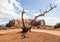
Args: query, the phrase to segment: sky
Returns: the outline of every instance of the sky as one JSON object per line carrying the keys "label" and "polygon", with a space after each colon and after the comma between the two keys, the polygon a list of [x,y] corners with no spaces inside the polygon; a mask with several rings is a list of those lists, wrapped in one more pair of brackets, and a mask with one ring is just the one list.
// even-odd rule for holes
{"label": "sky", "polygon": [[[55,24],[60,22],[60,0],[0,0],[0,24],[5,24],[9,22],[9,20],[16,19],[20,19],[21,17],[21,13],[24,8],[26,12],[24,15],[24,18],[30,19],[34,19],[34,17],[44,12],[44,11],[49,9],[49,4],[52,3],[52,6],[56,5],[57,7],[49,12],[45,14],[46,15],[38,18],[36,19],[39,20],[44,19],[46,23],[46,25],[55,25]],[[41,10],[41,11],[40,12],[40,10]]]}

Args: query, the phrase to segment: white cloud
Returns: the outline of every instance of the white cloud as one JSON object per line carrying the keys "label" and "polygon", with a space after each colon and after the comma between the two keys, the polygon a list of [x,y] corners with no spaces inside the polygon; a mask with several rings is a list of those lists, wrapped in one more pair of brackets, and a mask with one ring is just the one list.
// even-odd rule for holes
{"label": "white cloud", "polygon": [[[25,16],[22,18],[26,19],[29,19],[29,16],[26,15],[26,13],[22,16]],[[18,18],[21,19],[21,12]]]}
{"label": "white cloud", "polygon": [[7,23],[9,22],[0,21],[0,25],[2,25]]}
{"label": "white cloud", "polygon": [[24,10],[23,9],[20,3],[19,3],[15,0],[10,0],[12,5],[13,4],[14,4],[18,7],[19,7],[20,10]]}
{"label": "white cloud", "polygon": [[[48,16],[41,16],[43,17],[38,17],[37,20],[41,20],[44,19],[46,23],[46,25],[54,25],[59,22],[60,22],[60,19],[58,17],[52,16],[54,17]],[[39,15],[39,13],[35,13],[37,14],[32,14],[35,16]]]}
{"label": "white cloud", "polygon": [[59,7],[60,7],[60,0],[55,0],[54,4]]}
{"label": "white cloud", "polygon": [[47,17],[43,18],[45,19],[47,25],[54,25],[59,22],[60,22],[59,18],[55,17]]}
{"label": "white cloud", "polygon": [[60,0],[56,0],[55,3],[58,4],[60,3]]}
{"label": "white cloud", "polygon": [[38,20],[44,19],[46,23],[46,25],[55,25],[55,24],[60,22],[60,19],[56,17],[53,17],[49,16],[51,17],[39,17]]}
{"label": "white cloud", "polygon": [[41,13],[33,13],[34,16],[36,16],[40,14]]}
{"label": "white cloud", "polygon": [[[9,0],[11,2],[9,3],[8,4],[8,0],[4,0],[0,0],[0,19],[6,18],[13,19],[14,18],[15,19],[20,17],[20,18],[22,17],[15,12],[15,8],[13,6],[14,3],[20,10],[23,10],[23,8],[20,3],[19,3],[15,0]],[[28,12],[30,11],[26,10],[24,11]],[[0,20],[0,23],[2,23],[2,20]],[[29,17],[25,15],[26,18]],[[6,23],[5,21],[4,23]]]}
{"label": "white cloud", "polygon": [[14,10],[14,8],[11,2],[11,4],[8,3],[8,0],[1,0],[0,3],[0,7],[1,5],[0,10],[0,15],[4,14],[7,18],[9,16],[13,18],[18,17],[18,15]]}
{"label": "white cloud", "polygon": [[25,9],[25,12],[29,12],[30,11]]}

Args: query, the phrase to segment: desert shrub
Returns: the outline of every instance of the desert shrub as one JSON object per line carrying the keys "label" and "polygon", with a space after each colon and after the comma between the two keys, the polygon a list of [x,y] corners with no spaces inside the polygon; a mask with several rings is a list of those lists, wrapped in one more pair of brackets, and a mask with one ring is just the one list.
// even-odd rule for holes
{"label": "desert shrub", "polygon": [[0,30],[4,30],[11,29],[19,29],[21,27],[10,26],[12,27],[0,27]]}
{"label": "desert shrub", "polygon": [[41,25],[37,26],[37,29],[45,29],[45,26]]}
{"label": "desert shrub", "polygon": [[53,27],[56,28],[60,28],[60,23],[58,23]]}
{"label": "desert shrub", "polygon": [[10,29],[14,29],[21,28],[16,26],[7,27]]}
{"label": "desert shrub", "polygon": [[36,27],[39,28],[40,28],[40,24],[39,26]]}
{"label": "desert shrub", "polygon": [[12,25],[8,23],[7,22],[6,27],[11,27]]}
{"label": "desert shrub", "polygon": [[9,28],[5,27],[1,27],[0,30],[7,30]]}

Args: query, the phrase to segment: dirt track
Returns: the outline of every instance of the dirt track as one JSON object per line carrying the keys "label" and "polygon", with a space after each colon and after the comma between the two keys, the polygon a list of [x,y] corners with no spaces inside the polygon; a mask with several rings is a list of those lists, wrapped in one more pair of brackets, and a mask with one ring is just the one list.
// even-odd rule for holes
{"label": "dirt track", "polygon": [[31,31],[37,32],[41,32],[50,34],[60,36],[60,31],[56,31],[50,30],[40,30],[36,29]]}
{"label": "dirt track", "polygon": [[[55,35],[60,36],[60,31],[56,31],[48,30],[43,30],[35,29],[30,30],[33,32],[41,32],[51,34]],[[18,32],[22,30],[20,29],[11,29],[7,30],[0,30],[0,34],[10,33],[14,32]]]}
{"label": "dirt track", "polygon": [[[57,33],[58,32],[60,33],[60,31],[55,31],[48,30],[44,30],[32,29],[32,32],[31,33],[27,33],[27,35],[25,35],[29,38],[23,38],[22,40],[22,37],[20,33],[18,33],[22,30],[20,29],[11,29],[7,30],[0,30],[0,42],[60,42],[60,36],[55,34]],[[51,34],[52,32],[52,36]],[[48,33],[47,34],[47,32],[48,32]],[[54,33],[54,34],[53,35],[53,33]],[[55,32],[56,32],[56,33],[55,33]]]}

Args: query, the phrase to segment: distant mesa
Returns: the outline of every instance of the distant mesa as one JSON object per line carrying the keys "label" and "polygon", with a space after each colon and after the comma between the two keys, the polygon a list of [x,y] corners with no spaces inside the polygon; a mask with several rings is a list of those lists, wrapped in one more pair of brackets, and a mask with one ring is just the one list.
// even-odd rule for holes
{"label": "distant mesa", "polygon": [[[6,27],[17,26],[18,27],[22,27],[22,20],[18,19],[13,19],[9,21],[6,25]],[[34,21],[36,22],[32,25],[35,26],[42,25],[46,25],[45,22],[45,20],[37,20],[39,21]],[[31,25],[31,21],[34,19],[24,19],[25,21],[25,25],[27,26]]]}

